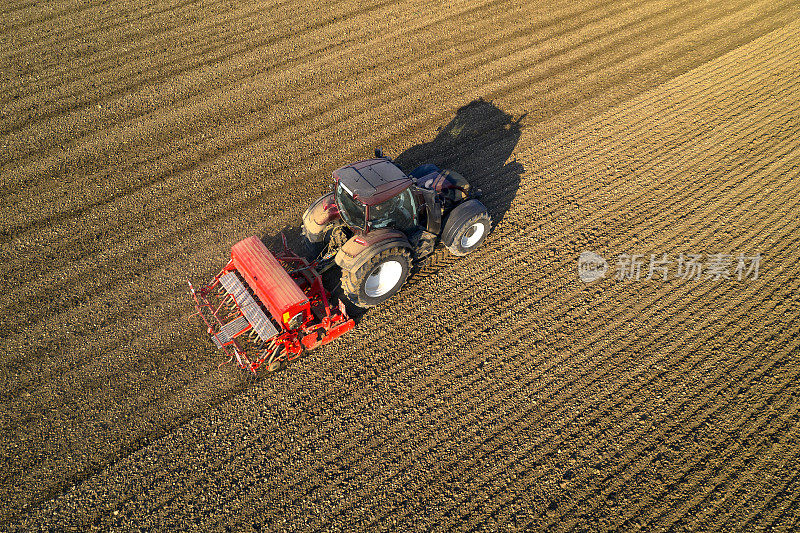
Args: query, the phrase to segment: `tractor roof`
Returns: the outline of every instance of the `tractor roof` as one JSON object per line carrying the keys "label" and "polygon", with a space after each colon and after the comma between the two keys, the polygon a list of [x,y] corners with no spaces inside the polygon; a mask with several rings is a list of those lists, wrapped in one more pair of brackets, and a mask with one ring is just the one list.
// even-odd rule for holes
{"label": "tractor roof", "polygon": [[394,196],[408,187],[413,181],[402,170],[386,158],[376,158],[354,163],[337,169],[333,174],[334,178],[352,193],[354,197],[366,205],[374,205]]}

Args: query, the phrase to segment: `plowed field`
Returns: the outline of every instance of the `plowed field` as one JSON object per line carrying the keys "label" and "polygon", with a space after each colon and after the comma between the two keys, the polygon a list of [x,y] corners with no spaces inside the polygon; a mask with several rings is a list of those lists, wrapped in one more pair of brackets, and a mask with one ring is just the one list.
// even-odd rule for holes
{"label": "plowed field", "polygon": [[[401,2],[158,0],[11,0],[0,19],[0,269],[4,289],[0,295],[0,525],[3,529],[392,530],[556,529],[791,530],[800,525],[800,216],[800,3],[785,0],[695,1]],[[283,229],[293,236],[307,204],[326,191],[332,169],[370,155],[377,145],[406,165],[427,161],[458,170],[480,188],[496,226],[481,250],[458,260],[439,250],[390,302],[361,314],[354,332],[274,373],[253,379],[222,361],[200,327],[191,323],[186,277],[205,282],[226,262],[232,244],[252,234],[270,240]],[[605,277],[587,284],[577,274],[583,251],[597,252],[609,262]],[[698,279],[677,276],[679,256],[700,253],[706,269]],[[735,272],[738,255],[760,256],[759,275]],[[625,254],[641,256],[641,275],[620,280]],[[647,275],[651,258],[670,258],[668,278]],[[712,275],[714,254],[729,255],[728,277]]]}

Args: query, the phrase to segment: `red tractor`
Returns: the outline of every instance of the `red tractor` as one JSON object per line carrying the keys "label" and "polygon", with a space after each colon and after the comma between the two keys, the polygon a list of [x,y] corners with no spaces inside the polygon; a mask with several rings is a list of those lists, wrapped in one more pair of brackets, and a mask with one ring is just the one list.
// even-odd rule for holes
{"label": "red tractor", "polygon": [[480,191],[474,190],[463,176],[453,171],[439,169],[433,164],[422,165],[407,174],[377,149],[374,158],[348,165],[334,171],[332,191],[315,201],[304,213],[302,230],[309,256],[322,272],[334,263],[341,268],[341,286],[346,297],[358,307],[372,307],[386,300],[399,291],[409,274],[412,265],[431,255],[437,242],[441,242],[455,255],[463,256],[478,248],[491,230],[491,219],[486,208],[478,199]]}
{"label": "red tractor", "polygon": [[377,150],[376,157],[340,168],[333,173],[333,191],[314,202],[303,216],[303,234],[306,245],[312,252],[308,258],[291,251],[283,238],[283,250],[274,254],[254,235],[232,246],[230,261],[210,282],[196,289],[189,283],[196,309],[215,345],[241,368],[254,372],[263,365],[273,371],[309,350],[328,343],[353,328],[354,324],[341,301],[334,305],[331,294],[323,286],[321,273],[335,265],[341,268],[341,285],[346,297],[359,307],[371,307],[389,298],[398,291],[408,277],[411,266],[431,254],[439,240],[455,255],[464,255],[479,247],[491,229],[491,218],[466,179],[452,171],[441,171],[433,164],[424,165],[407,174]]}

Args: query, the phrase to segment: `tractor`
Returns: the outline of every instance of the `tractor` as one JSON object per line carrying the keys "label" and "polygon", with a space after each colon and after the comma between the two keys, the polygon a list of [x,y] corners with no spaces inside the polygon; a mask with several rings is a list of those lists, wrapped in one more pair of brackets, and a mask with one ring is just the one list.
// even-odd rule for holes
{"label": "tractor", "polygon": [[463,256],[478,248],[491,230],[492,221],[485,206],[479,200],[480,190],[474,189],[463,176],[453,170],[441,170],[433,164],[424,164],[407,173],[377,149],[374,158],[346,165],[334,171],[332,190],[312,203],[302,217],[302,234],[307,258],[316,264],[319,271],[324,272],[335,265],[341,269],[341,287],[345,297],[358,307],[367,308],[380,304],[398,292],[408,277],[412,267],[431,255],[437,243],[441,241],[453,255]]}

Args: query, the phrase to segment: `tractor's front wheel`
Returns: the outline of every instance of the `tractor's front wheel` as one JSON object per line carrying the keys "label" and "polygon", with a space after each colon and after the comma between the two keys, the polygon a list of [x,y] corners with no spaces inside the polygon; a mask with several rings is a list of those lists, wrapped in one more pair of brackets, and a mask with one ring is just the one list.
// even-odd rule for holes
{"label": "tractor's front wheel", "polygon": [[481,245],[491,230],[491,219],[485,206],[479,200],[471,199],[457,206],[450,214],[445,224],[442,234],[442,241],[452,254],[459,256],[464,256],[476,249]]}
{"label": "tractor's front wheel", "polygon": [[359,268],[355,271],[342,271],[342,289],[349,300],[356,305],[363,308],[372,307],[388,299],[398,292],[408,277],[411,265],[411,255],[408,249],[403,247],[395,247],[377,253]]}

